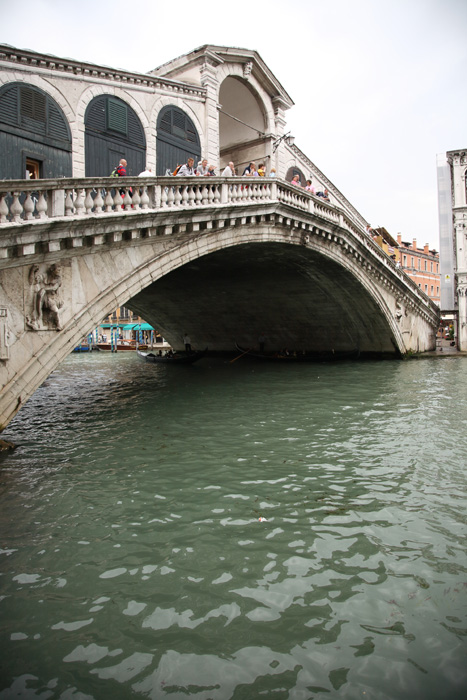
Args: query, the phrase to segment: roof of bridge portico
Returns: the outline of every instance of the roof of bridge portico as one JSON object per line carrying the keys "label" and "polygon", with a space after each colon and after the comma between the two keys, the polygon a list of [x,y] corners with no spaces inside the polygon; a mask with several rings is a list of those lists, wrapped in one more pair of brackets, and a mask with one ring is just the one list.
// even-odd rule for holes
{"label": "roof of bridge portico", "polygon": [[294,102],[285,89],[265,63],[257,51],[234,47],[229,47],[207,44],[180,56],[152,70],[148,74],[201,85],[201,78],[200,67],[208,60],[212,65],[235,64],[242,66],[246,79],[251,73],[263,87],[271,98],[280,102],[283,109],[287,109],[293,106]]}

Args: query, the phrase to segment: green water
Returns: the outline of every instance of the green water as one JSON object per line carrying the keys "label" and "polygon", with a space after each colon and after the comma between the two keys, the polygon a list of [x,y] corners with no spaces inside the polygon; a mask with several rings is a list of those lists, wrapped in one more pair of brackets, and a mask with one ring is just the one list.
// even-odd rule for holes
{"label": "green water", "polygon": [[467,362],[462,358],[393,362],[292,365],[261,364],[245,357],[235,362],[206,358],[189,368],[146,364],[132,353],[71,355],[37,392],[1,437],[19,446],[0,462],[0,639],[0,698],[105,699],[133,698],[219,700],[352,699],[463,700],[467,695],[467,563],[466,548]]}

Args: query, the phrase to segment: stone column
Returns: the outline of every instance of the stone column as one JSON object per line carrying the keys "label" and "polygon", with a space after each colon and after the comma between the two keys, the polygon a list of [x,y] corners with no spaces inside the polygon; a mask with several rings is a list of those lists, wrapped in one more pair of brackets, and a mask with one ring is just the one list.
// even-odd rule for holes
{"label": "stone column", "polygon": [[208,51],[205,55],[205,62],[200,66],[201,84],[207,91],[205,113],[204,138],[201,157],[206,157],[209,163],[219,167],[219,155],[220,151],[219,136],[219,106],[218,102],[219,88],[219,82],[217,74],[217,68],[223,61],[220,57]]}
{"label": "stone column", "polygon": [[[285,112],[288,107],[283,99],[279,97],[276,97],[272,99],[275,117],[275,138],[276,140],[283,136],[285,127],[287,122],[286,121]],[[281,143],[276,151],[272,156],[271,161],[271,167],[275,167],[277,176],[285,177],[285,164],[281,156],[282,152]]]}

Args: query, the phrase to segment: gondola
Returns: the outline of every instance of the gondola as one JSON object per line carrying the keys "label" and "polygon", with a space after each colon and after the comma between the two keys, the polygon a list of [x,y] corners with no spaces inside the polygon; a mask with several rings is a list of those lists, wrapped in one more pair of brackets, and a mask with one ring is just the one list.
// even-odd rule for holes
{"label": "gondola", "polygon": [[277,351],[268,353],[266,352],[261,353],[253,349],[243,348],[236,342],[236,349],[246,357],[251,357],[256,359],[270,361],[295,363],[300,362],[331,362],[359,358],[360,352],[358,348],[347,351],[327,351],[293,352],[288,353],[281,351]]}
{"label": "gondola", "polygon": [[207,347],[202,351],[194,351],[190,353],[182,352],[176,352],[171,355],[156,355],[151,352],[146,353],[139,350],[137,352],[139,356],[147,361],[151,362],[169,364],[191,364],[204,357],[208,349]]}

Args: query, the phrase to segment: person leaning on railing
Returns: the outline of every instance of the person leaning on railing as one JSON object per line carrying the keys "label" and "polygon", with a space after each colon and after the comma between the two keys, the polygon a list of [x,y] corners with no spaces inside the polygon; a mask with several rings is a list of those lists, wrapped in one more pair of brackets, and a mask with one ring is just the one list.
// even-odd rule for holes
{"label": "person leaning on railing", "polygon": [[229,162],[229,163],[224,169],[222,173],[223,178],[224,177],[230,177],[235,176],[235,167],[233,162]]}
{"label": "person leaning on railing", "polygon": [[182,165],[178,171],[176,176],[193,176],[197,173],[196,172],[194,168],[194,159],[192,158],[188,158],[187,163]]}

